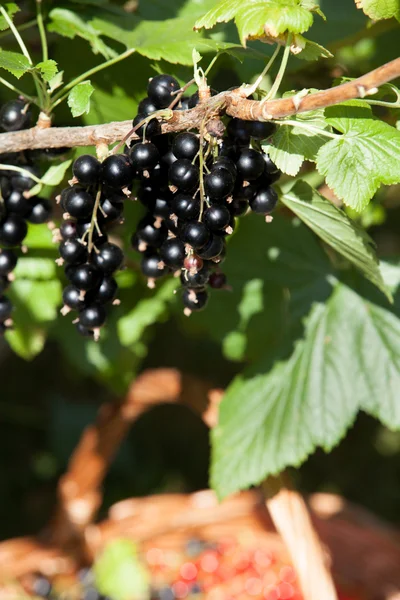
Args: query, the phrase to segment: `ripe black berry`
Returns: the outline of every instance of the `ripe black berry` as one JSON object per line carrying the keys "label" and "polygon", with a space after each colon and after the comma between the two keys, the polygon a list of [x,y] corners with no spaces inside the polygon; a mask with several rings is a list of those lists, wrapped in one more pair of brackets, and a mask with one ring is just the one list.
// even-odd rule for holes
{"label": "ripe black berry", "polygon": [[229,225],[231,218],[231,214],[229,210],[226,206],[219,204],[214,204],[205,210],[204,215],[204,222],[208,228],[212,231],[217,231],[225,229]]}
{"label": "ripe black berry", "polygon": [[131,183],[134,175],[134,170],[128,156],[124,154],[117,155],[112,155],[106,158],[102,164],[101,176],[103,183],[112,188],[119,189],[126,187]]}
{"label": "ripe black berry", "polygon": [[224,287],[226,285],[227,279],[225,274],[221,272],[215,272],[210,275],[209,282],[208,282],[211,288],[216,289],[220,289]]}
{"label": "ripe black berry", "polygon": [[198,251],[198,254],[202,259],[209,260],[216,258],[223,252],[224,248],[224,244],[223,237],[213,234],[206,245]]}
{"label": "ripe black berry", "polygon": [[275,207],[277,203],[278,199],[278,195],[276,191],[270,186],[265,188],[261,188],[250,202],[250,207],[253,212],[266,215],[270,213]]}
{"label": "ripe black berry", "polygon": [[76,287],[72,285],[68,285],[63,291],[62,297],[64,305],[74,310],[81,310],[85,305],[85,301],[81,299],[80,294],[80,290],[76,288]]}
{"label": "ripe black berry", "polygon": [[11,315],[12,311],[12,305],[10,301],[7,297],[4,296],[0,296],[0,322],[2,323],[8,319]]}
{"label": "ripe black berry", "polygon": [[106,242],[100,248],[98,253],[95,252],[93,256],[93,262],[103,273],[110,274],[119,269],[123,262],[124,256],[123,252],[120,247],[112,243]]}
{"label": "ripe black berry", "polygon": [[188,194],[176,194],[173,198],[171,204],[171,211],[180,219],[186,221],[194,219],[197,219],[200,213],[200,201],[198,197],[193,197]]}
{"label": "ripe black berry", "polygon": [[27,225],[25,221],[18,216],[14,215],[10,215],[0,223],[0,243],[6,246],[12,247],[20,245],[27,233]]}
{"label": "ripe black berry", "polygon": [[238,171],[243,179],[247,181],[252,181],[258,178],[263,173],[265,166],[262,154],[250,148],[246,149],[243,149],[239,156],[237,163],[236,162]]}
{"label": "ripe black berry", "polygon": [[13,250],[9,249],[0,248],[0,275],[7,275],[13,271],[17,263],[17,256]]}
{"label": "ripe black berry", "polygon": [[220,168],[213,170],[205,176],[204,181],[205,190],[206,194],[210,199],[221,200],[227,197],[233,192],[235,180],[231,173],[225,169]]}
{"label": "ripe black berry", "polygon": [[172,145],[172,151],[177,158],[181,159],[185,158],[190,160],[194,159],[198,152],[200,147],[200,142],[198,137],[194,133],[187,132],[178,134],[174,141]]}
{"label": "ripe black berry", "polygon": [[101,164],[95,156],[91,155],[82,155],[75,160],[73,164],[73,175],[78,179],[79,183],[85,186],[93,185],[97,184],[100,174],[101,168]]}
{"label": "ripe black berry", "polygon": [[184,288],[182,296],[182,300],[185,307],[191,311],[199,311],[205,308],[208,300],[208,294],[206,290],[201,288],[192,289],[190,288]]}
{"label": "ripe black berry", "polygon": [[170,167],[168,173],[169,179],[171,184],[174,185],[183,191],[190,191],[198,184],[199,178],[199,171],[198,167],[194,165],[187,159],[177,159]]}
{"label": "ripe black berry", "polygon": [[245,214],[249,208],[249,204],[246,200],[242,200],[238,198],[233,197],[232,201],[229,205],[229,210],[233,217],[234,216],[241,216]]}
{"label": "ripe black berry", "polygon": [[265,173],[269,175],[274,175],[279,174],[280,176],[280,172],[278,168],[275,164],[271,159],[268,154],[263,153],[262,155],[261,155],[264,161],[265,167]]}
{"label": "ripe black berry", "polygon": [[166,273],[167,269],[164,265],[160,267],[160,258],[158,254],[152,254],[143,256],[141,263],[141,269],[143,274],[149,278],[153,279],[158,278],[162,276]]}
{"label": "ripe black berry", "polygon": [[276,125],[270,122],[252,121],[248,121],[248,129],[252,138],[261,140],[265,139],[269,137],[274,133],[276,129]]}
{"label": "ripe black berry", "polygon": [[[150,139],[161,134],[161,130],[162,131],[160,122],[155,118],[148,121],[142,125],[136,130],[136,134],[141,138]],[[149,115],[142,113],[138,113],[136,117],[133,119],[132,126],[134,128]]]}
{"label": "ripe black berry", "polygon": [[219,168],[225,169],[229,171],[234,178],[236,178],[237,172],[237,168],[235,162],[231,159],[225,156],[219,156],[213,165],[213,171]]}
{"label": "ripe black berry", "polygon": [[79,313],[79,321],[83,327],[90,329],[101,327],[104,323],[106,319],[106,313],[104,308],[100,305],[94,305],[83,308]]}
{"label": "ripe black berry", "polygon": [[105,304],[114,300],[116,296],[118,290],[118,286],[114,278],[106,276],[103,279],[100,286],[97,288],[88,292],[86,298],[88,303],[94,303]]}
{"label": "ripe black berry", "polygon": [[77,323],[76,324],[76,328],[78,332],[81,336],[89,338],[93,338],[94,336],[94,331],[86,327],[80,322],[79,322]]}
{"label": "ripe black berry", "polygon": [[249,129],[248,122],[240,119],[232,118],[229,122],[227,126],[227,131],[228,135],[233,141],[239,145],[246,146],[250,143],[250,133]]}
{"label": "ripe black berry", "polygon": [[13,188],[22,191],[26,191],[31,189],[36,184],[34,180],[29,175],[29,173],[33,174],[34,176],[39,177],[40,173],[37,167],[28,165],[23,167],[27,173],[23,173],[19,172],[15,173],[11,178],[11,184]]}
{"label": "ripe black berry", "polygon": [[161,162],[169,167],[173,164],[178,160],[176,156],[173,154],[172,150],[170,150],[168,151],[162,155]]}
{"label": "ripe black berry", "polygon": [[100,206],[101,210],[100,215],[109,221],[114,221],[121,218],[123,213],[123,204],[120,200],[114,201],[108,198],[101,199]]}
{"label": "ripe black berry", "polygon": [[140,240],[144,242],[150,246],[157,248],[161,246],[163,242],[167,239],[168,233],[167,227],[161,222],[160,227],[155,227],[154,220],[151,216],[146,218],[140,222],[137,231],[137,235]]}
{"label": "ripe black berry", "polygon": [[0,127],[6,131],[17,131],[29,127],[31,118],[31,112],[27,106],[26,102],[18,99],[8,102],[1,107],[0,114]]}
{"label": "ripe black berry", "polygon": [[180,89],[180,85],[176,79],[170,75],[162,74],[154,77],[150,80],[147,89],[148,96],[158,108],[167,108],[174,98],[172,93]]}
{"label": "ripe black berry", "polygon": [[203,222],[196,221],[189,221],[184,227],[182,233],[182,240],[191,246],[196,250],[202,248],[206,245],[210,238],[210,233],[208,229]]}
{"label": "ripe black berry", "polygon": [[181,274],[181,283],[186,287],[194,288],[203,287],[207,284],[210,276],[210,272],[208,266],[204,265],[202,269],[195,272],[184,270]]}
{"label": "ripe black berry", "polygon": [[96,287],[100,283],[102,275],[100,270],[97,266],[87,263],[74,267],[69,274],[69,278],[72,284],[80,290],[87,291],[91,289]]}
{"label": "ripe black berry", "polygon": [[182,267],[186,255],[184,243],[180,239],[176,238],[169,238],[164,242],[160,248],[160,259],[169,267],[173,269],[177,269]]}
{"label": "ripe black berry", "polygon": [[87,248],[77,239],[70,239],[61,242],[59,246],[59,251],[60,255],[66,263],[71,264],[81,264],[86,260],[87,256]]}
{"label": "ripe black berry", "polygon": [[133,167],[139,171],[149,170],[156,166],[159,159],[159,154],[158,150],[154,144],[150,143],[137,143],[132,149],[130,155]]}
{"label": "ripe black berry", "polygon": [[90,217],[94,208],[95,200],[93,196],[82,188],[78,186],[73,186],[67,193],[64,200],[64,207],[65,211],[75,218],[80,219]]}
{"label": "ripe black berry", "polygon": [[19,215],[25,217],[29,213],[31,208],[31,204],[29,200],[24,197],[23,193],[15,189],[6,197],[5,196],[4,204],[8,212]]}
{"label": "ripe black berry", "polygon": [[51,214],[52,210],[51,204],[47,199],[36,197],[32,200],[30,212],[27,216],[28,221],[33,224],[41,224],[47,222]]}
{"label": "ripe black berry", "polygon": [[138,114],[142,113],[146,116],[148,116],[153,113],[157,111],[158,109],[156,105],[151,99],[146,97],[142,100],[141,101],[138,106]]}
{"label": "ripe black berry", "polygon": [[76,237],[77,233],[76,228],[76,222],[71,220],[65,220],[61,223],[60,228],[60,234],[63,240],[71,239],[75,237]]}

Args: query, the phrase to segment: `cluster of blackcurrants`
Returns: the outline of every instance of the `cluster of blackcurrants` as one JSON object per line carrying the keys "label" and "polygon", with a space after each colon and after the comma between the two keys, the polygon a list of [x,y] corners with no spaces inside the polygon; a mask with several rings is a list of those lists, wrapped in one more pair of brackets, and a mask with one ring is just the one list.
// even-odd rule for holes
{"label": "cluster of blackcurrants", "polygon": [[130,159],[122,153],[108,156],[102,163],[93,155],[83,155],[77,158],[73,165],[73,178],[70,182],[71,185],[62,191],[59,199],[64,215],[64,220],[59,229],[55,231],[55,239],[60,240],[58,264],[65,264],[65,273],[70,283],[63,291],[63,306],[62,311],[64,315],[73,310],[79,312],[75,323],[80,334],[98,339],[100,329],[105,322],[107,305],[120,302],[116,299],[118,287],[113,275],[122,265],[124,258],[123,252],[119,246],[109,241],[108,234],[111,227],[123,221],[123,203],[133,178],[133,171]]}
{"label": "cluster of blackcurrants", "polygon": [[[40,171],[35,164],[37,157],[35,152],[27,152],[0,154],[0,230],[0,335],[12,324],[11,316],[12,310],[12,305],[9,299],[3,294],[7,289],[12,279],[12,273],[17,263],[17,254],[15,249],[20,247],[27,234],[28,228],[27,222],[34,224],[40,224],[47,221],[51,213],[51,205],[47,200],[36,196],[29,199],[29,190],[36,184],[29,174],[39,177]],[[29,127],[31,120],[31,112],[27,103],[22,98],[5,103],[0,110],[0,128],[4,131],[17,131]]]}
{"label": "cluster of blackcurrants", "polygon": [[275,131],[272,123],[252,122],[231,118],[219,137],[206,132],[195,133],[161,134],[161,126],[158,118],[148,118],[155,112],[168,107],[175,101],[177,110],[192,108],[199,102],[199,93],[187,98],[183,97],[176,104],[176,96],[181,93],[178,81],[170,75],[159,75],[150,80],[146,98],[141,101],[133,125],[140,138],[130,143],[129,156],[139,183],[136,195],[148,212],[140,222],[132,238],[133,248],[142,254],[141,270],[148,279],[149,286],[153,287],[156,279],[172,272],[180,276],[185,315],[204,308],[208,299],[207,286],[216,289],[226,288],[226,278],[219,267],[224,259],[226,238],[235,229],[235,218],[252,211],[265,216],[270,221],[269,213],[276,207],[278,196],[272,185],[280,176],[280,172],[267,154],[261,151],[260,140],[268,138]]}

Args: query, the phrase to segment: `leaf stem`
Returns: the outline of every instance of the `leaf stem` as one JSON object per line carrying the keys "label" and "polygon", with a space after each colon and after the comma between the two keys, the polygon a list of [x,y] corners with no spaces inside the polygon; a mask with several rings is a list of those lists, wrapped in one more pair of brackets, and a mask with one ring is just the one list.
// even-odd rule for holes
{"label": "leaf stem", "polygon": [[10,18],[7,12],[0,3],[0,11],[4,18],[8,24],[16,40],[19,45],[22,52],[27,59],[30,65],[32,66],[33,62],[27,49],[18,31],[13,22]]}
{"label": "leaf stem", "polygon": [[264,77],[270,69],[279,53],[281,48],[278,44],[272,56],[268,62],[266,66],[255,82],[254,84],[245,87],[246,91],[250,95],[254,93],[260,86]]}
{"label": "leaf stem", "polygon": [[273,120],[274,123],[280,126],[287,125],[295,127],[299,127],[312,132],[334,139],[338,139],[342,137],[341,135],[333,133],[317,127],[295,120],[286,119],[284,120]]}
{"label": "leaf stem", "polygon": [[200,211],[198,220],[201,221],[203,216],[205,199],[204,182],[204,154],[203,150],[204,136],[204,121],[200,128],[200,137],[199,160],[199,176],[200,198]]}
{"label": "leaf stem", "polygon": [[92,75],[119,62],[119,61],[123,60],[135,52],[135,49],[129,49],[123,53],[87,71],[74,79],[62,88],[54,97],[52,105],[52,109],[58,105],[67,98],[69,92],[74,86],[83,81]]}
{"label": "leaf stem", "polygon": [[21,90],[17,88],[12,84],[6,80],[4,78],[0,77],[0,83],[4,85],[6,87],[10,89],[19,95],[23,96],[26,99],[30,102],[34,104],[38,104],[37,103],[36,99],[28,95],[24,92]]}
{"label": "leaf stem", "polygon": [[36,0],[37,12],[37,22],[41,41],[42,49],[42,53],[43,61],[48,61],[48,48],[45,28],[44,25],[42,11],[42,0]]}
{"label": "leaf stem", "polygon": [[287,65],[290,53],[290,48],[293,36],[289,32],[286,43],[284,52],[279,70],[274,82],[271,88],[264,101],[274,99],[277,93],[283,78]]}
{"label": "leaf stem", "polygon": [[100,185],[96,195],[90,226],[88,232],[88,253],[90,254],[93,249],[93,236],[94,230],[97,225],[97,212],[99,208],[100,204],[101,194],[102,190]]}

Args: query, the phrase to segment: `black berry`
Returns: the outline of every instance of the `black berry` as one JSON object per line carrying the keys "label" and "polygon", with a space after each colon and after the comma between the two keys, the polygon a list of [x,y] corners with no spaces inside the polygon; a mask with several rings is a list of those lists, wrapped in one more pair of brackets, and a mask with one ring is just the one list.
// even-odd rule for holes
{"label": "black berry", "polygon": [[120,189],[129,185],[132,181],[134,174],[134,170],[131,162],[128,156],[124,154],[120,154],[118,155],[112,155],[106,158],[102,164],[101,175],[103,183],[114,189]]}
{"label": "black berry", "polygon": [[106,276],[103,279],[99,287],[95,289],[88,292],[87,297],[87,301],[90,303],[94,303],[105,304],[114,300],[116,296],[118,289],[117,283],[113,277]]}
{"label": "black berry", "polygon": [[[161,134],[161,123],[155,118],[153,118],[148,121],[136,129],[135,133],[141,138],[150,139]],[[144,113],[140,113],[133,119],[132,126],[134,129],[138,124],[149,116]]]}
{"label": "black berry", "polygon": [[90,217],[94,208],[95,200],[93,196],[82,188],[78,186],[73,186],[67,193],[64,202],[64,210],[74,218],[81,219]]}
{"label": "black berry", "polygon": [[83,308],[79,313],[79,321],[84,328],[93,329],[101,327],[104,323],[106,319],[106,313],[104,308],[100,305],[94,305]]}
{"label": "black berry", "polygon": [[7,275],[13,271],[17,263],[17,256],[13,250],[9,249],[0,248],[0,275]]}
{"label": "black berry", "polygon": [[199,150],[200,146],[199,138],[194,133],[187,132],[178,134],[173,143],[172,147],[172,151],[177,158],[181,159],[185,158],[190,160],[194,159],[197,154]]}
{"label": "black berry", "polygon": [[210,199],[221,200],[229,196],[233,192],[235,181],[231,173],[225,169],[220,168],[213,170],[205,176],[204,181],[205,193]]}
{"label": "black berry", "polygon": [[24,166],[25,173],[19,172],[14,174],[11,178],[11,184],[14,189],[21,191],[25,191],[29,190],[36,185],[34,179],[29,176],[30,173],[36,177],[39,177],[40,173],[37,167],[28,165]]}
{"label": "black berry", "polygon": [[77,233],[76,229],[76,222],[71,220],[65,220],[61,223],[60,228],[60,234],[63,240],[71,239],[75,237]]}
{"label": "black berry", "polygon": [[243,149],[239,156],[237,163],[236,162],[238,171],[243,179],[247,181],[252,181],[260,177],[264,170],[265,166],[262,154],[252,149],[248,148],[249,149]]}
{"label": "black berry", "polygon": [[182,300],[185,307],[191,311],[199,311],[205,308],[208,300],[208,294],[206,290],[201,288],[197,288],[193,289],[189,288],[184,288],[182,296]]}
{"label": "black berry", "polygon": [[239,145],[246,146],[250,143],[250,133],[249,129],[248,122],[240,119],[232,118],[229,122],[227,126],[227,131],[228,135],[233,141]]}
{"label": "black berry", "polygon": [[99,268],[94,265],[86,263],[75,267],[74,266],[69,275],[69,278],[72,284],[78,288],[79,290],[86,291],[96,287],[100,283],[101,279],[101,272]]}
{"label": "black berry", "polygon": [[186,255],[184,243],[180,239],[176,238],[169,238],[164,242],[160,248],[160,259],[169,267],[173,269],[177,269],[182,267]]}
{"label": "black berry", "polygon": [[103,273],[110,274],[119,269],[123,262],[124,256],[123,252],[120,247],[112,243],[106,242],[100,248],[98,252],[94,252],[93,257],[93,262]]}
{"label": "black berry", "polygon": [[137,235],[140,240],[151,246],[156,248],[160,247],[162,243],[166,240],[168,235],[168,231],[166,227],[162,222],[159,227],[155,227],[154,220],[152,217],[147,217],[139,223],[137,231]]}
{"label": "black berry", "polygon": [[269,137],[274,133],[276,129],[276,124],[269,122],[253,121],[249,121],[247,126],[250,134],[252,138],[261,140],[265,139]]}
{"label": "black berry", "polygon": [[4,204],[8,212],[19,215],[25,217],[29,213],[31,208],[31,204],[29,200],[25,198],[22,192],[15,189],[13,189],[9,195],[5,197]]}
{"label": "black berry", "polygon": [[174,98],[173,92],[178,91],[180,88],[178,81],[170,75],[162,74],[163,75],[158,75],[152,78],[149,82],[147,90],[148,96],[159,109],[169,107]]}
{"label": "black berry", "polygon": [[153,113],[157,111],[158,109],[156,105],[151,99],[146,97],[139,103],[138,108],[138,114],[142,113],[146,116],[148,116]]}
{"label": "black berry", "polygon": [[66,263],[71,264],[81,264],[86,260],[87,256],[87,247],[82,244],[78,239],[71,239],[60,242],[62,243],[59,246],[59,251],[60,255]]}
{"label": "black berry", "polygon": [[217,231],[225,229],[229,225],[231,218],[231,214],[227,207],[223,205],[219,204],[214,204],[205,210],[204,215],[204,222],[211,231]]}
{"label": "black berry", "polygon": [[253,212],[261,214],[268,214],[274,209],[276,205],[278,200],[278,196],[277,192],[271,186],[264,188],[260,189],[254,197],[250,202],[250,207]]}
{"label": "black berry", "polygon": [[138,143],[132,148],[130,156],[134,168],[139,171],[149,170],[153,168],[157,163],[159,159],[159,153],[157,148],[154,144],[150,143]]}
{"label": "black berry", "polygon": [[210,238],[210,233],[208,229],[203,222],[195,221],[189,221],[184,227],[182,233],[182,237],[183,241],[191,246],[196,250],[202,248],[206,245]]}
{"label": "black berry", "polygon": [[180,219],[184,221],[195,219],[199,216],[200,212],[200,201],[198,197],[193,197],[188,194],[176,194],[173,198],[171,204],[171,211]]}
{"label": "black berry", "polygon": [[62,297],[64,305],[74,310],[81,310],[85,306],[85,302],[80,296],[80,290],[76,288],[76,287],[72,285],[68,285],[63,291]]}
{"label": "black berry", "polygon": [[223,252],[224,248],[224,242],[222,237],[218,235],[212,235],[210,239],[206,245],[198,251],[198,254],[202,259],[209,260],[216,258]]}
{"label": "black berry", "polygon": [[198,167],[194,165],[187,159],[177,159],[170,167],[168,173],[170,183],[183,191],[190,191],[198,184],[199,178],[199,171]]}
{"label": "black berry", "polygon": [[193,272],[185,270],[181,273],[181,283],[186,287],[195,288],[200,287],[204,287],[207,283],[209,279],[210,275],[208,266],[202,266],[204,267],[200,270]]}
{"label": "black berry", "polygon": [[0,127],[6,131],[17,131],[29,127],[31,118],[31,112],[28,107],[26,102],[18,99],[8,102],[1,107],[0,114]]}
{"label": "black berry", "polygon": [[95,156],[91,155],[82,155],[75,160],[73,164],[73,174],[77,179],[79,183],[85,186],[88,186],[97,184],[100,174],[101,168],[101,164]]}
{"label": "black berry", "polygon": [[167,270],[165,266],[160,265],[160,258],[158,254],[151,254],[144,256],[141,262],[141,269],[143,274],[149,278],[155,279],[160,277],[164,275]]}
{"label": "black berry", "polygon": [[31,205],[30,210],[27,216],[28,221],[33,224],[41,224],[47,222],[52,212],[52,208],[50,202],[43,198],[37,197],[33,197]]}
{"label": "black berry", "polygon": [[27,225],[25,221],[18,216],[14,215],[10,215],[0,223],[0,244],[11,247],[20,245],[27,233]]}
{"label": "black berry", "polygon": [[5,296],[0,296],[0,322],[4,322],[6,320],[11,316],[12,310],[12,305],[9,299]]}

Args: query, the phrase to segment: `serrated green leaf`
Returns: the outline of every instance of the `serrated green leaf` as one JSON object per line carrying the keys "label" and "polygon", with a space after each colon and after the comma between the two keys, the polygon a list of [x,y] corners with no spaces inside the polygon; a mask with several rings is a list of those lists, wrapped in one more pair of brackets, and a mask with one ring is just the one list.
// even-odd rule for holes
{"label": "serrated green leaf", "polygon": [[95,561],[94,570],[96,585],[100,593],[110,597],[114,600],[146,600],[149,596],[150,577],[145,567],[139,559],[136,547],[132,541],[123,539],[118,539],[108,543],[100,555]]}
{"label": "serrated green leaf", "polygon": [[29,70],[31,66],[27,58],[22,54],[14,52],[1,50],[0,53],[0,67],[5,69],[14,75],[18,79],[25,73]]}
{"label": "serrated green leaf", "polygon": [[36,68],[39,70],[44,81],[49,82],[57,75],[58,69],[56,61],[51,59],[37,63]]}
{"label": "serrated green leaf", "polygon": [[[11,19],[14,15],[15,14],[20,11],[20,9],[17,4],[13,3],[4,3],[2,5]],[[4,31],[4,30],[8,29],[9,26],[6,20],[3,15],[0,15],[0,31]]]}
{"label": "serrated green leaf", "polygon": [[[300,126],[296,127],[281,125],[273,136],[270,144],[263,146],[264,151],[268,153],[280,170],[289,175],[296,176],[302,165],[304,160],[315,162],[318,152],[321,147],[327,140],[326,136],[304,128]],[[320,110],[295,116],[292,120],[299,121],[300,125],[305,124],[320,129],[328,129],[329,127],[325,121],[323,110]]]}
{"label": "serrated green leaf", "polygon": [[[199,29],[204,28],[209,29],[218,23],[227,22],[233,19],[242,6],[242,0],[220,0],[216,6],[212,8],[203,16],[197,20],[194,26],[195,29]],[[252,3],[253,0],[249,0],[248,5]]]}
{"label": "serrated green leaf", "polygon": [[304,60],[311,61],[319,60],[321,58],[332,58],[332,53],[327,49],[323,46],[313,41],[307,39],[299,34],[296,34],[296,40],[297,44],[304,46],[301,52],[295,55],[296,57]]}
{"label": "serrated green leaf", "polygon": [[118,333],[121,344],[128,347],[133,345],[139,341],[145,331],[149,326],[154,324],[164,316],[168,305],[174,297],[174,292],[177,286],[176,281],[172,280],[166,282],[158,289],[153,297],[141,299],[133,309],[119,320],[118,325]]}
{"label": "serrated green leaf", "polygon": [[[72,159],[69,159],[57,165],[52,165],[41,178],[43,184],[51,186],[55,186],[61,183],[64,178],[65,174],[69,168],[72,162]],[[76,114],[72,116],[77,116]]]}
{"label": "serrated green leaf", "polygon": [[48,27],[49,31],[54,32],[65,37],[72,39],[76,36],[80,37],[86,40],[90,43],[93,53],[103,55],[107,60],[114,57],[118,54],[111,48],[104,43],[100,36],[100,32],[90,23],[86,21],[73,11],[62,8],[54,8],[49,14],[51,21]]}
{"label": "serrated green leaf", "polygon": [[362,9],[367,16],[374,21],[393,18],[393,17],[400,21],[400,0],[356,0],[357,8]]}
{"label": "serrated green leaf", "polygon": [[326,143],[319,151],[317,159],[317,167],[320,173],[324,175],[328,185],[345,204],[360,212],[366,206],[381,184],[391,185],[400,182],[400,134],[398,130],[384,122],[373,119],[369,107],[359,102],[340,105],[325,110],[326,120],[333,127],[343,133],[343,135]]}
{"label": "serrated green leaf", "polygon": [[90,99],[94,89],[90,82],[91,81],[85,81],[78,84],[72,88],[68,96],[67,102],[71,110],[72,116],[75,117],[81,116],[81,115],[90,111]]}
{"label": "serrated green leaf", "polygon": [[64,71],[59,71],[53,78],[48,81],[48,86],[51,93],[57,89],[62,85],[63,81],[63,79]]}
{"label": "serrated green leaf", "polygon": [[375,415],[391,428],[400,428],[400,407],[397,400],[400,381],[400,319],[391,312],[364,299],[343,284],[337,283],[330,299],[324,304],[316,304],[306,320],[304,338],[296,344],[294,352],[288,360],[273,364],[264,361],[237,378],[228,389],[220,406],[219,423],[212,433],[212,458],[211,479],[213,487],[221,497],[258,483],[270,475],[278,473],[288,466],[299,466],[318,446],[328,451],[339,442],[360,409]]}
{"label": "serrated green leaf", "polygon": [[324,198],[305,182],[299,181],[287,193],[282,196],[281,201],[323,240],[336,251],[347,259],[355,266],[391,300],[391,295],[384,282],[379,267],[379,262],[375,252],[374,243],[367,233],[354,222],[350,220],[346,213]]}

